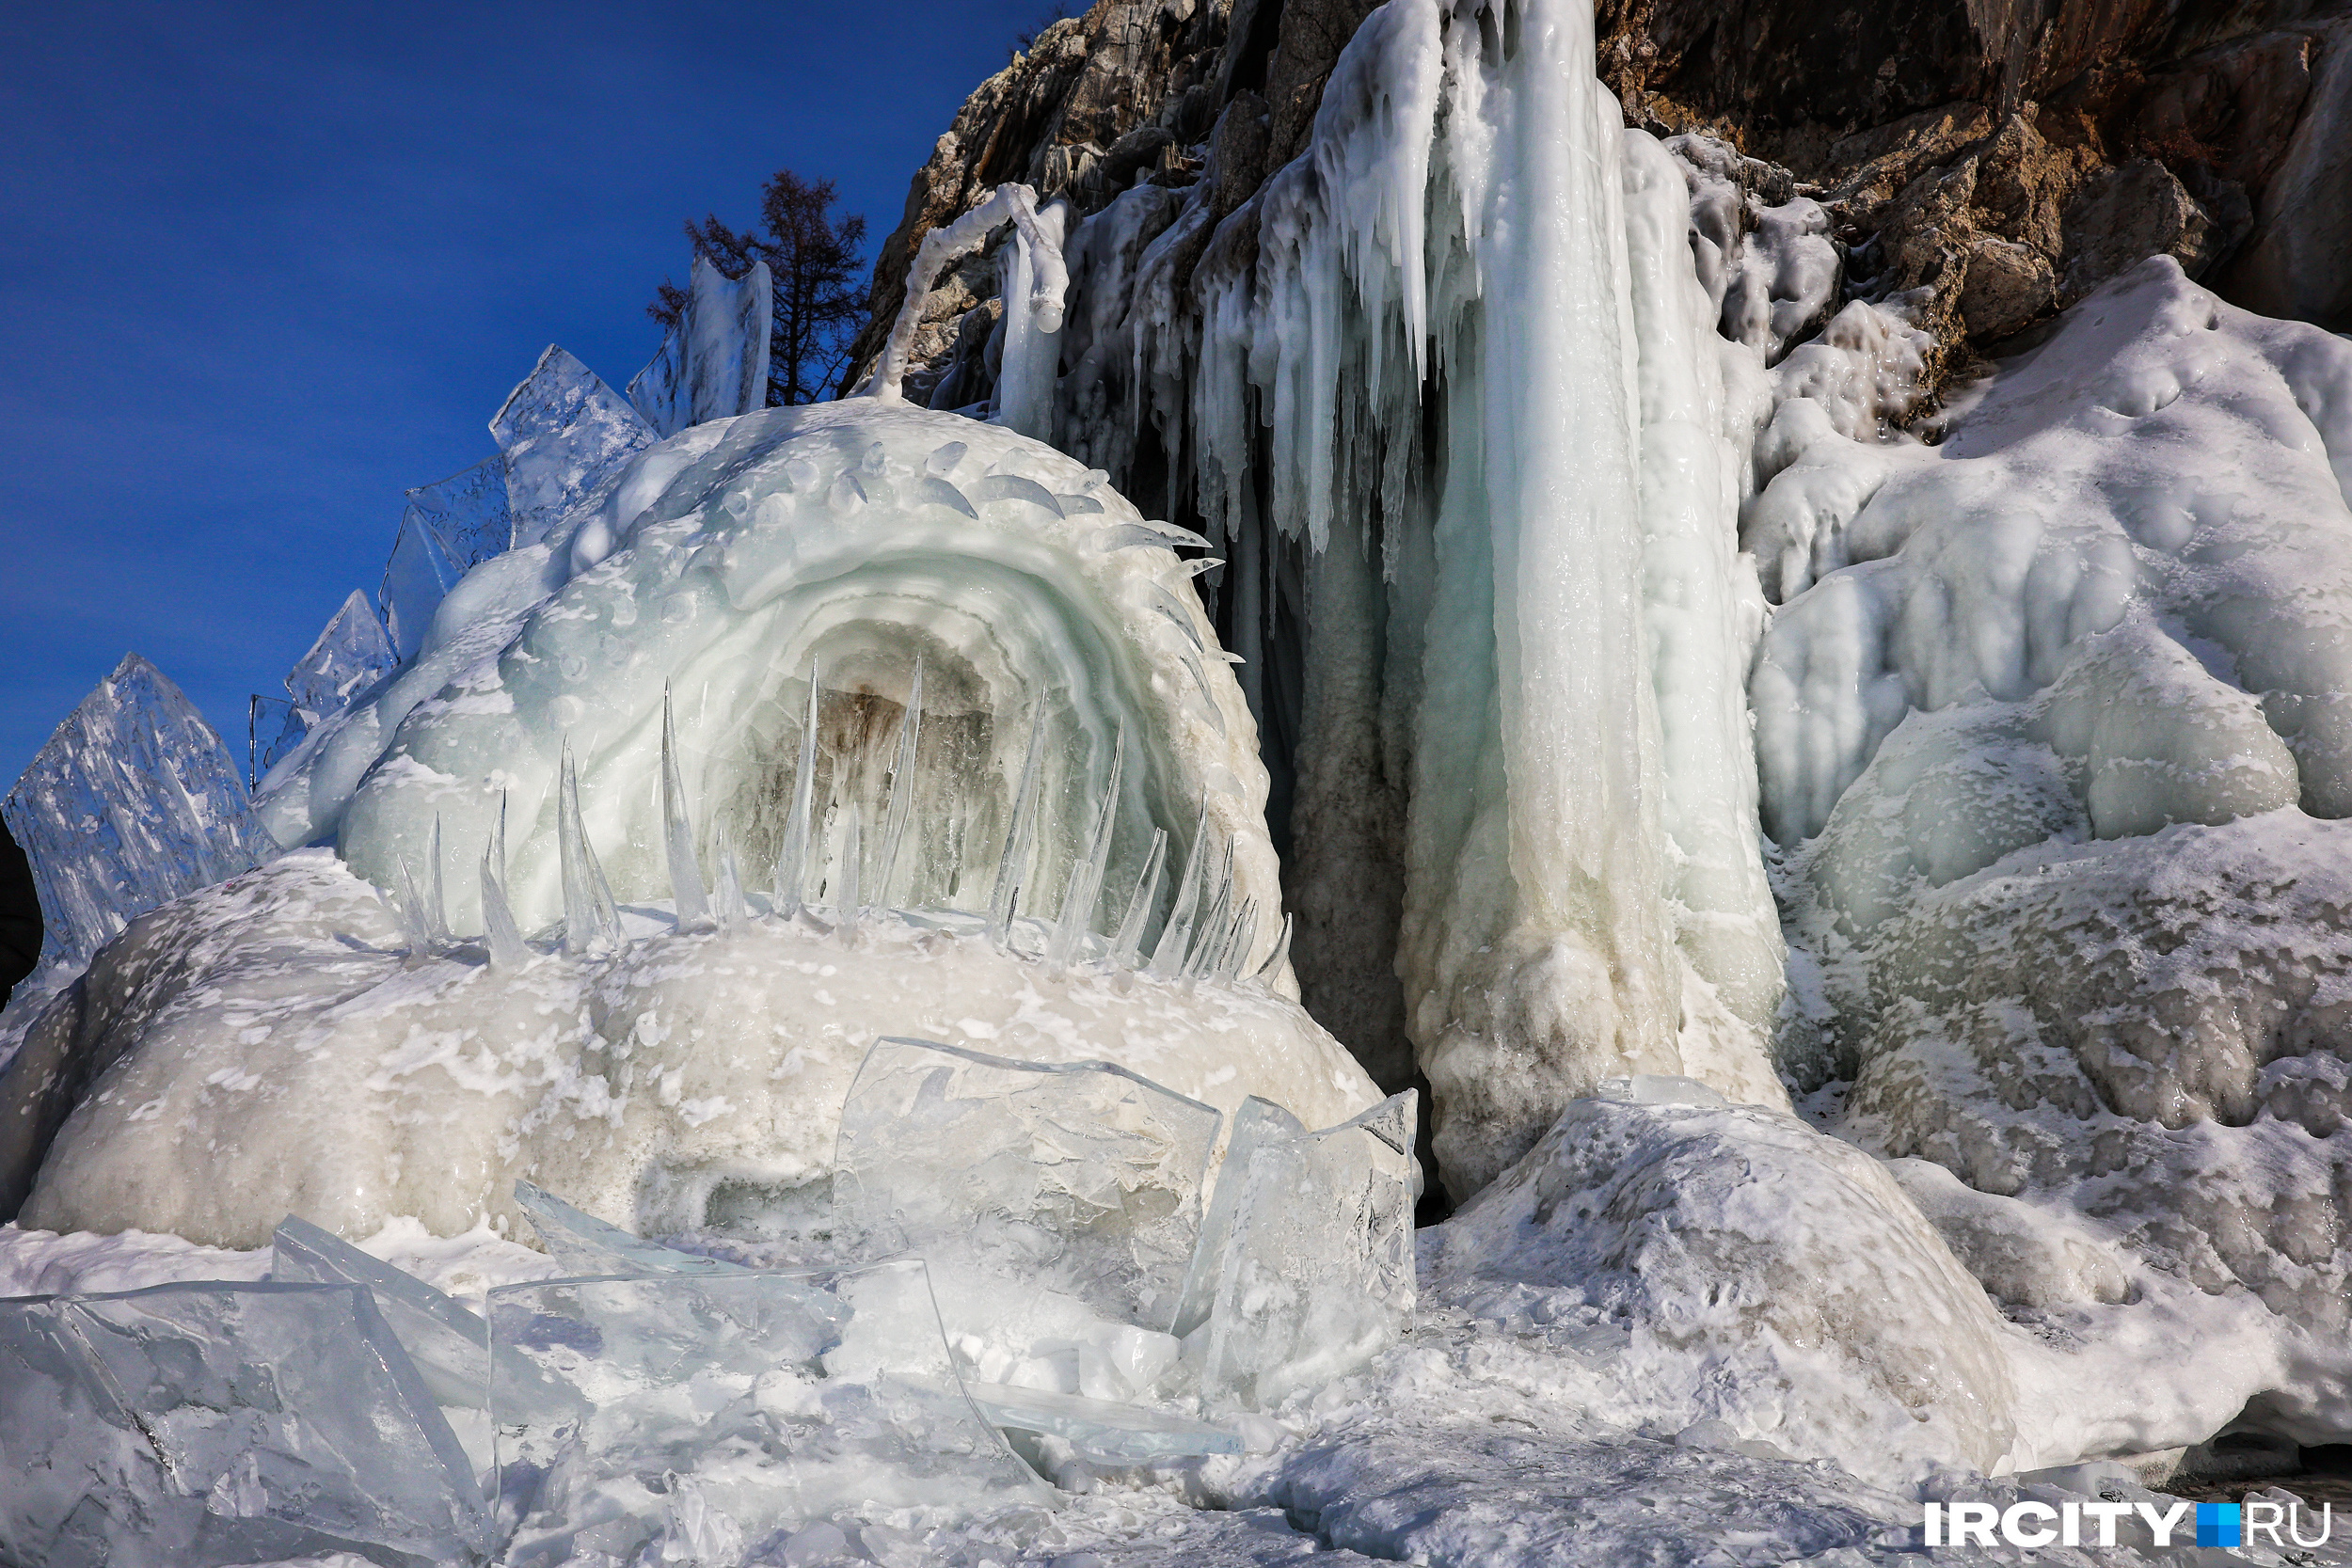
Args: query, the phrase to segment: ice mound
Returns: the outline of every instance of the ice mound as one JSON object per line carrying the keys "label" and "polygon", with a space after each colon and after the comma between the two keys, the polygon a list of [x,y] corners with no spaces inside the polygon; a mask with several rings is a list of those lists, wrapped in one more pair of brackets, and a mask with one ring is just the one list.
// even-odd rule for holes
{"label": "ice mound", "polygon": [[1109,1058],[1192,1099],[1230,1111],[1253,1092],[1290,1105],[1313,1125],[1336,1124],[1370,1106],[1378,1095],[1343,1049],[1267,982],[1143,974],[1094,958],[1062,968],[998,946],[977,919],[954,924],[874,911],[846,931],[817,916],[740,918],[724,929],[678,930],[666,911],[629,906],[627,943],[580,956],[531,947],[518,964],[495,967],[478,942],[422,952],[379,894],[326,851],[310,850],[151,913],[36,1026],[25,1051],[102,1069],[87,1095],[13,1072],[0,1083],[12,1113],[36,1100],[64,1120],[23,1218],[44,1228],[165,1231],[226,1244],[259,1246],[288,1212],[346,1235],[368,1236],[400,1214],[453,1236],[485,1216],[518,1224],[508,1189],[518,1177],[570,1196],[600,1218],[660,1234],[723,1219],[784,1224],[827,1196],[841,1103],[867,1050],[882,1035],[905,1033],[1038,1061]]}
{"label": "ice mound", "polygon": [[[2336,996],[2352,945],[2343,923],[2338,818],[2352,808],[2352,647],[2340,612],[2352,589],[2352,345],[2304,325],[2264,321],[2222,304],[2159,257],[2105,286],[1956,404],[1939,445],[1856,444],[1801,399],[1784,404],[1757,452],[1779,470],[1747,514],[1768,591],[1787,599],[1766,630],[1752,681],[1766,825],[1783,844],[1803,984],[1781,1038],[1783,1065],[1805,1085],[1851,1078],[1839,1129],[1877,1153],[1935,1160],[1968,1185],[1956,1193],[1907,1177],[2009,1310],[2122,1342],[2167,1312],[2228,1325],[2234,1352],[2201,1397],[2141,1430],[2196,1441],[2193,1421],[2239,1415],[2252,1428],[2315,1443],[2352,1432],[2340,1338],[2352,1257],[2339,1238],[2347,1168],[2334,1138],[2347,1059]],[[2021,1216],[2088,1227],[2092,1254]]]}
{"label": "ice mound", "polygon": [[1678,1426],[1721,1420],[1736,1437],[1804,1457],[1828,1457],[1857,1477],[1900,1479],[1943,1464],[1990,1471],[2026,1456],[2010,1340],[2018,1337],[1878,1161],[1781,1113],[1726,1105],[1694,1084],[1698,1105],[1579,1100],[1529,1155],[1436,1233],[1435,1271],[1454,1291],[1507,1292],[1514,1285],[1569,1290],[1632,1338],[1619,1369],[1638,1405],[1662,1405]]}

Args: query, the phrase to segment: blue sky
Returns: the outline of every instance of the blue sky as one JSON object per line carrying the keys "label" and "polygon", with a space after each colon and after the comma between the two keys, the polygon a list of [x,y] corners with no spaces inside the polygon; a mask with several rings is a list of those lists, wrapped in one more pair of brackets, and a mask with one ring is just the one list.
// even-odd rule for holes
{"label": "blue sky", "polygon": [[661,0],[658,3],[232,5],[173,3],[7,7],[0,37],[0,793],[14,781],[54,727],[127,649],[147,655],[198,702],[243,763],[246,694],[271,691],[352,588],[375,589],[407,487],[439,479],[493,452],[485,423],[549,341],[562,343],[618,388],[651,356],[659,331],[642,311],[659,279],[687,270],[680,221],[708,212],[748,223],[763,179],[779,165],[834,181],[878,241],[898,223],[909,179],[968,91],[1005,62],[1011,39],[1054,13],[1050,0]]}

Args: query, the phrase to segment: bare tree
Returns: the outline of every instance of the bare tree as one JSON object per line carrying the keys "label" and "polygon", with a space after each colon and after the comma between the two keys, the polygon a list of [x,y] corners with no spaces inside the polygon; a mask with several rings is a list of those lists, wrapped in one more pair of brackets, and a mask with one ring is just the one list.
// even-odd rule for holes
{"label": "bare tree", "polygon": [[[740,279],[757,261],[769,263],[773,291],[768,404],[771,406],[808,403],[825,395],[848,370],[850,342],[865,315],[866,302],[853,286],[863,268],[858,252],[867,228],[863,215],[834,216],[837,190],[833,180],[805,182],[788,168],[773,174],[763,190],[760,227],[738,232],[713,215],[683,226],[691,243],[726,277]],[[689,295],[665,278],[647,314],[669,327],[680,323]]]}

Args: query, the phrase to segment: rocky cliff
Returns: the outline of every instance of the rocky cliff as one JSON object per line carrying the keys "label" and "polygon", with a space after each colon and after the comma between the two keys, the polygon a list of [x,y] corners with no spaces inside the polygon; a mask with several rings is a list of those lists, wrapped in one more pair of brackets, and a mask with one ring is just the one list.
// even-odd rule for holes
{"label": "rocky cliff", "polygon": [[[1742,182],[1769,201],[1799,192],[1819,198],[1846,261],[1845,292],[1873,299],[1922,290],[1915,315],[1936,336],[1941,371],[1992,351],[2148,255],[2169,254],[2227,298],[2263,313],[2352,329],[2352,271],[2339,260],[2352,235],[2352,6],[2280,0],[2200,5],[2172,0],[1905,0],[1823,12],[1785,0],[1601,0],[1600,69],[1632,125],[1712,134],[1750,156]],[[1373,6],[1368,0],[1104,0],[1057,25],[970,97],[913,182],[901,221],[881,250],[858,363],[869,363],[900,303],[911,247],[1001,182],[1021,181],[1089,214],[1138,182],[1177,187],[1213,179],[1216,220],[1235,211],[1304,145],[1333,61]],[[928,302],[916,357],[932,367],[926,388],[967,402],[984,393],[995,267],[980,257],[946,278]]]}

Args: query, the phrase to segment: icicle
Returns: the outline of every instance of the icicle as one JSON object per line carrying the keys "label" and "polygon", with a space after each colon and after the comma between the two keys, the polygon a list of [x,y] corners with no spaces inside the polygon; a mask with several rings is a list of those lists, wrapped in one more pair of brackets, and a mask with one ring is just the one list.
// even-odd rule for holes
{"label": "icicle", "polygon": [[1047,721],[1041,697],[1034,707],[1027,752],[1015,797],[996,881],[991,897],[989,928],[992,939],[1001,947],[1009,942],[1011,923],[1026,871],[1034,836],[1038,776]]}
{"label": "icicle", "polygon": [[1237,912],[1227,939],[1223,944],[1210,977],[1217,981],[1231,983],[1238,978],[1241,968],[1254,943],[1258,920],[1258,905],[1255,899],[1244,899]]}
{"label": "icicle", "polygon": [[517,968],[531,957],[504,890],[501,867],[503,858],[502,801],[501,817],[486,845],[480,867],[480,896],[485,930],[485,942],[491,966],[500,969]]}
{"label": "icicle", "polygon": [[862,810],[859,802],[852,799],[845,806],[846,822],[842,856],[842,870],[834,904],[836,927],[846,941],[857,925],[861,908]]}
{"label": "icicle", "polygon": [[665,683],[662,717],[661,750],[661,785],[664,840],[677,927],[681,930],[710,919],[709,907],[695,852],[692,830],[677,760],[670,689]]}
{"label": "icicle", "polygon": [[1248,976],[1254,981],[1270,987],[1275,984],[1287,961],[1294,929],[1293,916],[1286,914],[1273,949],[1266,960]]}
{"label": "icicle", "polygon": [[406,857],[403,854],[395,859],[400,887],[397,896],[390,901],[401,925],[408,954],[413,958],[423,958],[433,951],[434,943],[429,923],[413,872]]}
{"label": "icicle", "polygon": [[809,673],[806,711],[790,816],[785,845],[774,870],[773,905],[776,914],[789,919],[803,909],[812,811],[819,697],[818,667],[812,658]]}
{"label": "icicle", "polygon": [[608,949],[617,942],[620,934],[618,912],[603,873],[586,835],[578,796],[576,770],[567,740],[562,753],[558,807],[558,842],[564,911],[564,948],[568,954],[578,955]]}
{"label": "icicle", "polygon": [[1144,867],[1138,877],[1112,946],[1112,962],[1130,971],[1139,966],[1142,933],[1155,901],[1164,864],[1168,836],[1165,829],[1155,829]]}
{"label": "icicle", "polygon": [[1117,822],[1124,756],[1124,724],[1122,720],[1115,735],[1113,757],[1106,790],[1099,805],[1085,862],[1073,869],[1058,923],[1046,949],[1048,964],[1057,969],[1067,964],[1091,927]]}
{"label": "icicle", "polygon": [[[1215,886],[1216,897],[1208,904],[1208,912],[1197,925],[1198,937],[1183,967],[1182,975],[1188,982],[1209,974],[1215,964],[1218,946],[1227,934],[1232,912],[1233,845],[1230,838],[1224,846]],[[1204,885],[1203,895],[1210,890]]]}
{"label": "icicle", "polygon": [[728,929],[749,919],[749,910],[742,884],[739,858],[729,823],[723,817],[716,830],[714,849],[715,884],[711,901],[712,914],[719,930]]}
{"label": "icicle", "polygon": [[1205,801],[1201,808],[1174,905],[1152,955],[1148,973],[1163,978],[1172,978],[1181,974],[1186,956],[1204,868],[1203,860],[1208,845]]}
{"label": "icicle", "polygon": [[423,912],[427,930],[432,943],[437,949],[449,945],[451,935],[447,919],[443,863],[442,821],[437,810],[429,840],[430,863],[425,888],[427,898]]}
{"label": "icicle", "polygon": [[[924,670],[921,658],[916,659],[908,705],[901,722],[894,762],[890,796],[875,886],[876,903],[886,906],[898,896],[898,863],[912,813],[914,786],[914,768],[923,706]],[[911,890],[904,901],[912,905]]]}

